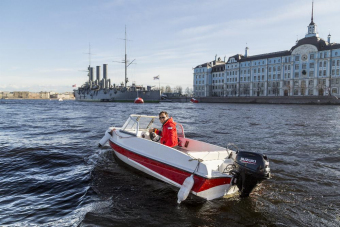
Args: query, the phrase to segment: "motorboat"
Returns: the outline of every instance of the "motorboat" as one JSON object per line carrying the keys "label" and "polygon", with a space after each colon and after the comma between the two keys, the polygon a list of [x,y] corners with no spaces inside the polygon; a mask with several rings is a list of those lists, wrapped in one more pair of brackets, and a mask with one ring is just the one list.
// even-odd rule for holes
{"label": "motorboat", "polygon": [[59,98],[58,101],[63,101],[63,99],[61,98]]}
{"label": "motorboat", "polygon": [[151,116],[132,114],[128,118],[122,127],[109,127],[100,141],[98,146],[101,147],[108,142],[113,151],[115,158],[138,170],[180,189],[178,193],[177,197],[179,203],[185,200],[190,193],[207,200],[211,200],[238,192],[241,197],[248,197],[254,188],[262,181],[270,178],[269,160],[266,155],[254,152],[243,151],[239,151],[235,145],[230,144],[226,147],[222,147],[197,140],[186,138],[182,124],[176,124],[179,145],[172,148],[164,145],[158,142],[156,137],[149,133],[149,128],[161,128],[158,120],[158,116]]}
{"label": "motorboat", "polygon": [[193,98],[191,98],[190,102],[193,103],[198,103],[199,101],[197,99]]}

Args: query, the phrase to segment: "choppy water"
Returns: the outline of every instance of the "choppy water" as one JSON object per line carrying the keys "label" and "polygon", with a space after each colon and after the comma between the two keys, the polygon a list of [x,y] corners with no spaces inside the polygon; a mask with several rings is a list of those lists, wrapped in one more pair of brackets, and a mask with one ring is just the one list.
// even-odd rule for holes
{"label": "choppy water", "polygon": [[[0,225],[7,226],[254,226],[340,226],[340,106],[279,105],[167,103],[138,105],[123,103],[85,103],[72,101],[0,100]],[[241,149],[266,153],[269,157],[273,179],[263,182],[260,186],[249,198],[241,199],[234,197],[214,200],[207,202],[191,198],[179,205],[176,202],[177,192],[171,187],[161,182],[144,176],[116,163],[108,146],[100,149],[96,146],[109,126],[121,126],[130,113],[155,115],[162,110],[169,111],[176,121],[182,123],[188,137],[224,146],[229,142],[237,144]]]}

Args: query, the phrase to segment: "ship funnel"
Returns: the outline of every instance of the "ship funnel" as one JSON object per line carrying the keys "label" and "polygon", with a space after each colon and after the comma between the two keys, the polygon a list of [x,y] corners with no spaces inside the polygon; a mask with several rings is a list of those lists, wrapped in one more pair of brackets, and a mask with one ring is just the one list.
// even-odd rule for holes
{"label": "ship funnel", "polygon": [[96,66],[96,78],[99,82],[100,80],[100,69],[101,67],[100,66]]}
{"label": "ship funnel", "polygon": [[103,64],[103,88],[106,89],[104,88],[109,88],[109,85],[108,87],[106,83],[107,81],[107,64]]}
{"label": "ship funnel", "polygon": [[91,67],[90,70],[90,78],[89,79],[91,84],[91,81],[93,81],[93,67]]}
{"label": "ship funnel", "polygon": [[107,79],[107,64],[103,64],[103,77],[106,81]]}

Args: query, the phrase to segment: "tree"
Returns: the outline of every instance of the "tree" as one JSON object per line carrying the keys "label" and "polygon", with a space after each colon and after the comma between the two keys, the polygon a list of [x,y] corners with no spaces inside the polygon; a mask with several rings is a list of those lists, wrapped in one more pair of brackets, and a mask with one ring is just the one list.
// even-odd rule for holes
{"label": "tree", "polygon": [[248,84],[244,84],[243,89],[243,93],[247,96],[251,95],[250,94],[250,85]]}
{"label": "tree", "polygon": [[279,87],[277,83],[279,82],[273,82],[272,87],[272,91],[274,95],[278,96],[279,94]]}
{"label": "tree", "polygon": [[174,92],[179,93],[181,95],[183,92],[183,90],[181,86],[177,86],[174,88]]}
{"label": "tree", "polygon": [[165,91],[165,90],[164,86],[161,86],[160,89],[161,93],[164,93]]}
{"label": "tree", "polygon": [[172,93],[172,90],[170,86],[168,84],[165,88],[165,93]]}

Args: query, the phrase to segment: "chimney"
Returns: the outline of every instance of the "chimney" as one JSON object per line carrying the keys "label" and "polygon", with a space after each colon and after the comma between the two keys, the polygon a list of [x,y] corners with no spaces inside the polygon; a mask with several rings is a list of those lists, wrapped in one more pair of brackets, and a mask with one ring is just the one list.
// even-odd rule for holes
{"label": "chimney", "polygon": [[224,62],[226,62],[226,56],[224,56]]}
{"label": "chimney", "polygon": [[331,36],[329,32],[328,39],[328,43],[330,43]]}
{"label": "chimney", "polygon": [[217,59],[217,53],[215,56],[215,63]]}

